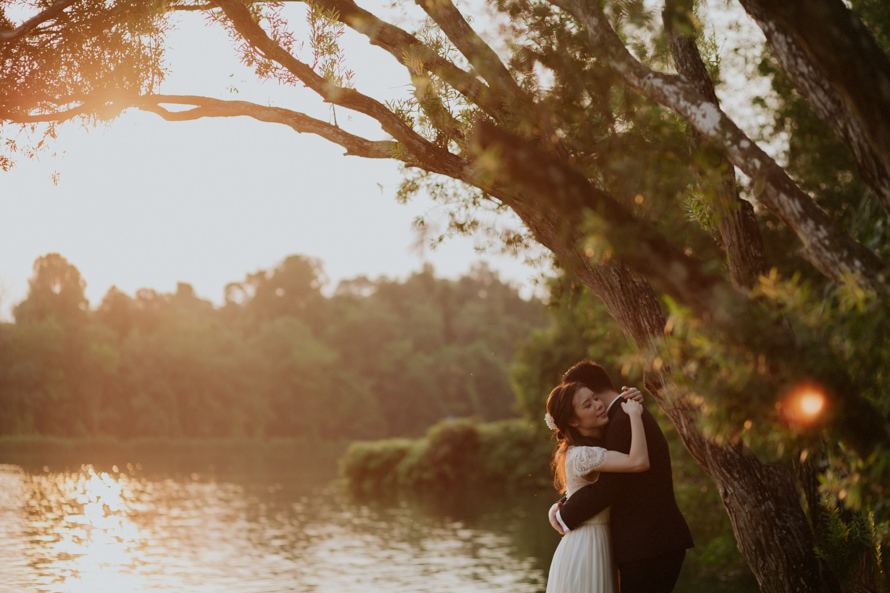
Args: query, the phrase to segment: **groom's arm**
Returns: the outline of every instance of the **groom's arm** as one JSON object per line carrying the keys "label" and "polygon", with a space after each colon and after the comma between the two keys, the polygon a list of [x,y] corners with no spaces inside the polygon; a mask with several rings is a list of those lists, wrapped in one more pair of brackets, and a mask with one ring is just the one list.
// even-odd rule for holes
{"label": "groom's arm", "polygon": [[[613,504],[621,495],[628,474],[622,473],[600,473],[597,482],[581,488],[560,506],[558,516],[564,526],[571,530],[584,521],[592,517]],[[606,444],[607,449],[626,453],[630,451],[631,433],[629,417],[620,409],[610,421]]]}
{"label": "groom's arm", "polygon": [[614,501],[618,499],[622,490],[624,474],[612,473],[602,473],[597,482],[584,487],[575,492],[559,509],[558,513],[563,525],[570,530],[612,505]]}

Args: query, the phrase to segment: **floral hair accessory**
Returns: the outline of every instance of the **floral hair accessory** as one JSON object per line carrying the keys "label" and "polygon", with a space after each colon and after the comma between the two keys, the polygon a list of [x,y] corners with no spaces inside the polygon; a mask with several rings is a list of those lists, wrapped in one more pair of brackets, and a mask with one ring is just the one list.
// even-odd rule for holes
{"label": "floral hair accessory", "polygon": [[555,422],[553,418],[549,412],[547,412],[544,417],[545,424],[547,425],[549,429],[553,431],[557,431],[558,427]]}

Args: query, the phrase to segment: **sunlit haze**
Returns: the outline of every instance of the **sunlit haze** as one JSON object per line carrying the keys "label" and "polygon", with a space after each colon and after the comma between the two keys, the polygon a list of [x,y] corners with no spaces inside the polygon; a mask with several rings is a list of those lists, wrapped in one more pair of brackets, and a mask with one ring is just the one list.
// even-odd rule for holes
{"label": "sunlit haze", "polygon": [[[0,315],[9,320],[12,306],[25,298],[35,258],[58,251],[82,272],[91,308],[97,306],[112,284],[131,296],[139,287],[174,293],[178,281],[192,284],[199,296],[220,304],[225,286],[261,269],[271,270],[288,255],[298,254],[321,259],[331,292],[339,280],[357,276],[402,278],[430,263],[439,277],[459,277],[481,258],[529,294],[536,271],[516,257],[477,252],[471,238],[450,239],[432,252],[411,228],[417,216],[443,220],[440,207],[423,197],[402,206],[394,198],[401,176],[397,163],[343,156],[343,149],[317,137],[244,118],[208,119],[171,124],[149,113],[128,112],[107,126],[87,130],[75,124],[64,125],[54,146],[37,161],[20,157],[14,171],[0,175]],[[254,83],[252,73],[242,68],[224,32],[206,27],[200,17],[192,16],[171,36],[170,75],[160,91],[169,94],[188,93],[274,104],[304,110],[323,119],[331,118],[327,106],[308,104],[310,92]],[[380,95],[404,93],[404,81],[398,69],[381,73],[380,64],[390,64],[364,42],[361,51],[350,54],[360,87]],[[385,135],[338,112],[339,124],[381,140]]]}

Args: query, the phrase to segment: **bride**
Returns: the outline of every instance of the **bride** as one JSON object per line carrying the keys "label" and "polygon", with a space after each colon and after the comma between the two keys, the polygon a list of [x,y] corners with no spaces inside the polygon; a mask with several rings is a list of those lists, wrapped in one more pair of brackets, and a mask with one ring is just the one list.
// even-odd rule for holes
{"label": "bride", "polygon": [[[643,396],[635,389],[621,395],[633,398],[620,404],[630,418],[632,435],[629,453],[607,450],[595,444],[603,438],[604,428],[609,422],[606,407],[590,389],[579,383],[567,383],[554,388],[547,399],[545,421],[557,435],[557,443],[552,462],[555,487],[569,497],[580,488],[596,481],[600,472],[641,472],[649,469],[649,459],[641,415],[644,407],[638,402]],[[613,561],[609,531],[609,510],[608,508],[567,533],[561,540],[552,559],[547,586],[547,593],[617,593],[619,589],[615,565]]]}

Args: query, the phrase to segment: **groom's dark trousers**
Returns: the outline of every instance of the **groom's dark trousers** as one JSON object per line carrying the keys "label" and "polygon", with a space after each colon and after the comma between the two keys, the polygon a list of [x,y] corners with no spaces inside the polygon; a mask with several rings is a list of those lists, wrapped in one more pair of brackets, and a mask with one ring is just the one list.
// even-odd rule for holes
{"label": "groom's dark trousers", "polygon": [[648,558],[619,565],[620,593],[670,593],[676,584],[685,555],[685,549],[652,558]]}
{"label": "groom's dark trousers", "polygon": [[[643,419],[651,469],[638,473],[600,473],[598,481],[577,491],[560,507],[559,516],[570,530],[611,505],[610,526],[614,558],[620,573],[621,593],[668,593],[674,588],[687,548],[694,546],[691,534],[674,498],[670,455],[667,442],[655,419],[648,410],[643,410]],[[606,449],[626,452],[630,451],[631,433],[629,418],[617,401],[609,410],[609,422],[605,438]]]}

